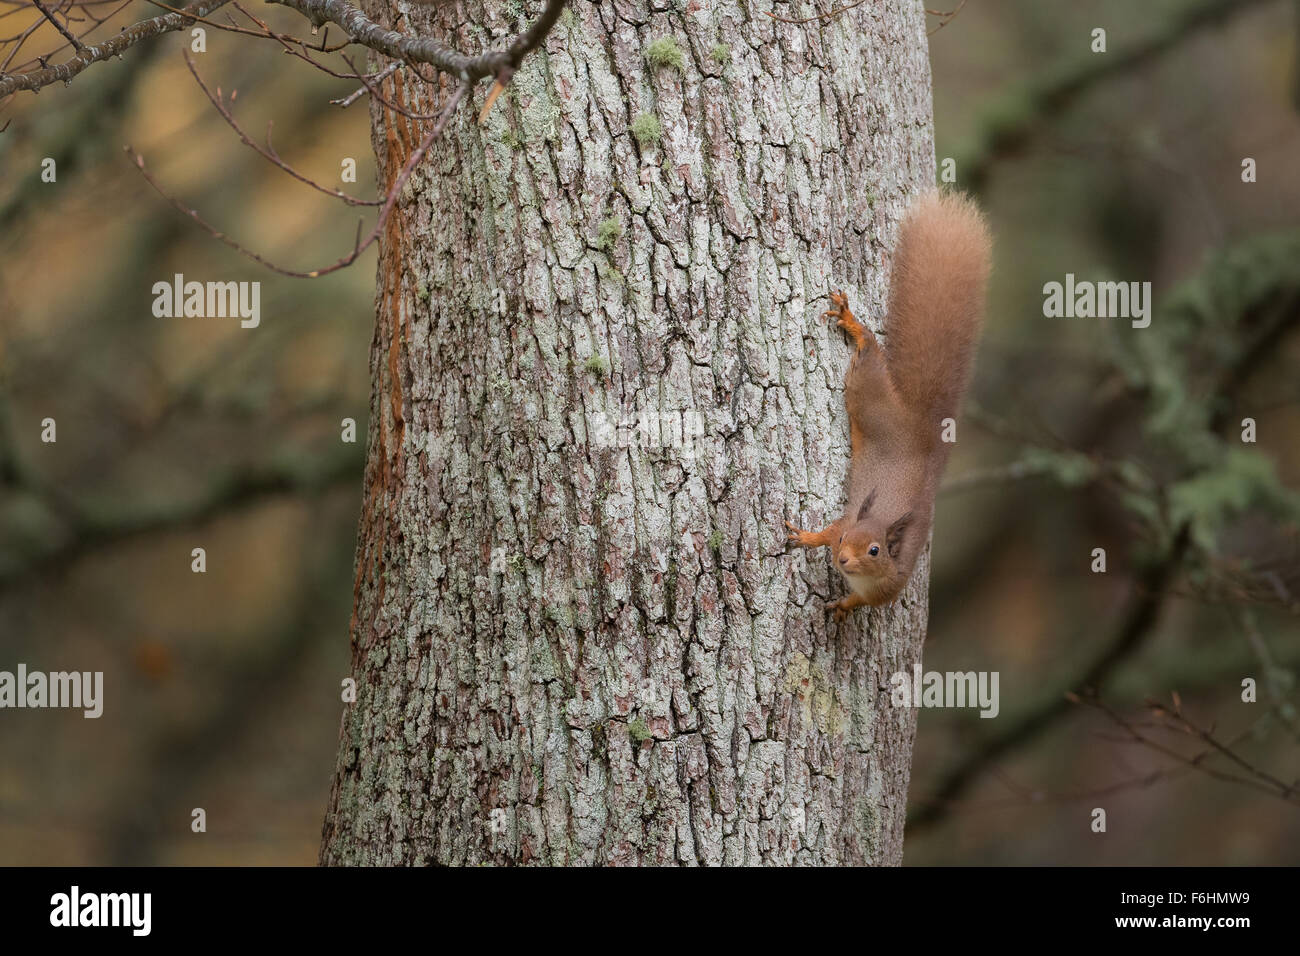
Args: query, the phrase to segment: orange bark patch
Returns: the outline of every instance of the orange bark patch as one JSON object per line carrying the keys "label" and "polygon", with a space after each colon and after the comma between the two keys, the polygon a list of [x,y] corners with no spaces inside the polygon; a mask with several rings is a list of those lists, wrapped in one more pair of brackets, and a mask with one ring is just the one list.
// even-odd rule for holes
{"label": "orange bark patch", "polygon": [[[388,371],[389,408],[394,442],[385,444],[383,486],[388,487],[392,461],[390,455],[400,455],[405,431],[399,351],[405,335],[405,313],[401,287],[403,253],[406,239],[399,199],[395,204],[385,226],[381,249],[383,300],[383,314],[392,317],[387,361]],[[414,122],[392,110],[388,110],[385,125],[387,188],[391,189],[414,149],[415,135]],[[402,76],[398,73],[389,78],[391,102],[399,104],[405,101]]]}

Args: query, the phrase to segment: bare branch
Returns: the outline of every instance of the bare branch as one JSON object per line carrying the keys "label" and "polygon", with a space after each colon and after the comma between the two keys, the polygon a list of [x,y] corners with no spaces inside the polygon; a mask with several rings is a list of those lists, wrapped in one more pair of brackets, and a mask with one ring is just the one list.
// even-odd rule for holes
{"label": "bare branch", "polygon": [[380,211],[373,230],[364,240],[358,239],[352,251],[329,266],[305,272],[283,268],[245,247],[210,224],[194,210],[163,190],[146,168],[142,157],[128,145],[125,149],[150,185],[179,211],[191,219],[211,235],[237,252],[279,274],[300,278],[316,278],[339,270],[351,264],[379,237],[399,195],[413,171],[445,127],[446,123],[468,91],[470,84],[462,83],[448,101],[434,126],[412,153],[396,178]]}
{"label": "bare branch", "polygon": [[[1157,624],[1164,604],[1164,588],[1179,570],[1191,545],[1190,527],[1183,524],[1168,552],[1158,561],[1145,569],[1137,581],[1115,635],[1082,675],[1070,681],[1074,687],[1096,690],[1122,664],[1139,649]],[[989,738],[972,749],[941,777],[933,799],[920,801],[926,805],[908,820],[908,829],[914,832],[937,823],[987,766],[1042,734],[1070,709],[1067,690],[1032,707],[1003,734]]]}
{"label": "bare branch", "polygon": [[270,127],[268,127],[266,148],[261,147],[242,130],[225,104],[220,93],[214,93],[207,85],[197,71],[188,49],[184,54],[186,65],[197,83],[222,118],[237,134],[243,143],[295,179],[325,194],[341,200],[348,205],[359,206],[380,206],[381,200],[366,200],[355,197],[336,189],[319,184],[297,171],[282,160],[270,142]]}
{"label": "bare branch", "polygon": [[[373,81],[359,71],[357,67],[346,54],[340,54],[344,60],[354,72],[354,76],[360,79],[364,88],[374,100],[392,112],[410,119],[420,121],[433,120],[437,119],[437,115],[416,113],[385,97],[380,90],[379,84]],[[410,72],[424,81],[425,79],[419,72],[414,65],[409,65]]]}
{"label": "bare branch", "polygon": [[24,90],[35,92],[57,81],[69,82],[92,64],[120,54],[141,41],[181,29],[194,21],[194,17],[203,17],[225,4],[229,0],[198,0],[179,13],[171,13],[139,22],[100,44],[84,48],[66,61],[52,66],[44,66],[40,69],[0,77],[0,98]]}
{"label": "bare branch", "polygon": [[[345,108],[351,105],[370,91],[369,85],[363,85],[348,96],[331,100],[331,104]],[[382,70],[373,76],[372,80],[378,85],[386,78],[402,68],[403,64],[397,61],[393,61]]]}
{"label": "bare branch", "polygon": [[363,463],[358,452],[349,448],[323,458],[309,467],[254,466],[222,476],[196,500],[183,503],[155,503],[142,512],[108,515],[74,514],[69,536],[61,542],[17,565],[0,567],[0,593],[5,593],[48,572],[65,570],[85,554],[159,531],[196,526],[233,510],[277,496],[321,493],[342,483],[356,481],[360,475]]}
{"label": "bare branch", "polygon": [[70,32],[67,27],[54,17],[52,12],[38,0],[32,0],[33,3],[44,16],[72,45],[78,53],[84,52],[86,48],[75,35]]}
{"label": "bare branch", "polygon": [[[7,75],[0,66],[0,99],[24,90],[35,92],[57,81],[68,82],[92,64],[116,56],[145,39],[177,30],[199,21],[220,29],[275,39],[302,47],[290,51],[323,69],[323,65],[306,55],[305,49],[328,53],[354,42],[398,60],[410,63],[428,63],[471,84],[487,76],[496,76],[502,86],[528,53],[540,45],[562,12],[566,0],[549,0],[537,20],[505,48],[467,57],[431,37],[411,37],[383,28],[343,0],[268,0],[301,12],[316,28],[330,21],[341,26],[349,36],[347,43],[328,49],[323,38],[319,47],[308,45],[305,41],[276,34],[259,21],[264,33],[205,19],[230,0],[198,0],[180,11],[159,0],[149,0],[169,13],[142,21],[103,42],[88,47],[53,16],[52,12],[34,0],[37,7],[75,47],[77,53],[60,64],[48,65],[48,55],[37,58],[40,68]],[[20,35],[6,60],[12,59],[24,41],[41,21],[37,21]],[[96,28],[105,22],[94,17]]]}
{"label": "bare branch", "polygon": [[947,25],[960,13],[966,4],[967,0],[961,0],[952,11],[938,11],[926,9],[925,13],[939,18],[938,24],[932,29],[928,31],[928,35],[932,35]]}
{"label": "bare branch", "polygon": [[541,43],[557,20],[565,5],[565,0],[548,0],[545,8],[536,21],[504,50],[487,52],[473,57],[466,56],[429,37],[412,37],[381,27],[359,10],[342,0],[266,0],[297,10],[318,26],[330,21],[341,27],[354,41],[375,51],[403,61],[427,63],[444,72],[450,73],[469,83],[501,73],[506,68],[517,68],[527,54]]}
{"label": "bare branch", "polygon": [[[227,14],[229,22],[225,23],[202,17],[192,17],[195,21],[203,23],[217,30],[262,39],[272,39],[284,43],[294,43],[306,49],[316,49],[302,39],[272,31],[266,23],[251,15],[235,1],[233,6],[259,25],[260,29],[254,30],[240,26]],[[161,0],[146,0],[153,5],[170,12],[181,12],[179,8],[169,5]],[[341,45],[347,46],[348,42]]]}
{"label": "bare branch", "polygon": [[[1170,727],[1208,744],[1209,748],[1190,757],[1142,732],[1140,728],[1108,707],[1095,697],[1070,695],[1070,703],[1087,705],[1102,712],[1132,740],[1183,765],[1220,781],[1234,783],[1275,797],[1293,805],[1300,805],[1300,798],[1295,785],[1289,785],[1263,770],[1256,767],[1229,746],[1216,738],[1212,731],[1199,727],[1182,714],[1181,703],[1175,694],[1172,710],[1154,701],[1148,701],[1147,706],[1155,715],[1166,718]],[[1233,773],[1206,766],[1206,759],[1215,754],[1223,756],[1243,772]]]}

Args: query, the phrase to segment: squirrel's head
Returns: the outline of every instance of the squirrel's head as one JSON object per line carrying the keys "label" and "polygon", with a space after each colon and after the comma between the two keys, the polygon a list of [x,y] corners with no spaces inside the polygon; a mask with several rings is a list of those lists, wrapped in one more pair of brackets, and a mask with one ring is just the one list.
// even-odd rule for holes
{"label": "squirrel's head", "polygon": [[874,489],[861,506],[853,524],[845,528],[834,548],[834,555],[837,568],[863,596],[873,603],[871,591],[882,595],[895,591],[891,586],[900,573],[899,563],[905,533],[914,515],[909,512],[887,524],[882,517],[872,511],[876,496]]}

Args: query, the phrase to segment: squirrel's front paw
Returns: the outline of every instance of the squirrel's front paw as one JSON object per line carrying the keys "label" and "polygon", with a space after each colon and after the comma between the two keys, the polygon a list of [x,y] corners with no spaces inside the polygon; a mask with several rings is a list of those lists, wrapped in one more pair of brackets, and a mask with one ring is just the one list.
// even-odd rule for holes
{"label": "squirrel's front paw", "polygon": [[793,544],[801,547],[808,548],[816,547],[820,544],[815,533],[805,531],[798,528],[788,521],[784,522],[789,531],[787,539],[787,544]]}
{"label": "squirrel's front paw", "polygon": [[837,622],[842,622],[850,612],[867,603],[860,597],[854,593],[836,601],[827,603],[827,609],[833,612]]}

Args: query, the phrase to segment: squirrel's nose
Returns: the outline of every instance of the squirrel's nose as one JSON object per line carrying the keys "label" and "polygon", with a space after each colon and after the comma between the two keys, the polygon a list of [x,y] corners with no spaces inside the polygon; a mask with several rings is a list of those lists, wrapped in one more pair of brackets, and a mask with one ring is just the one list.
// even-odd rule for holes
{"label": "squirrel's nose", "polygon": [[839,563],[842,565],[847,565],[848,561],[849,560],[847,556],[841,556],[839,559]]}

